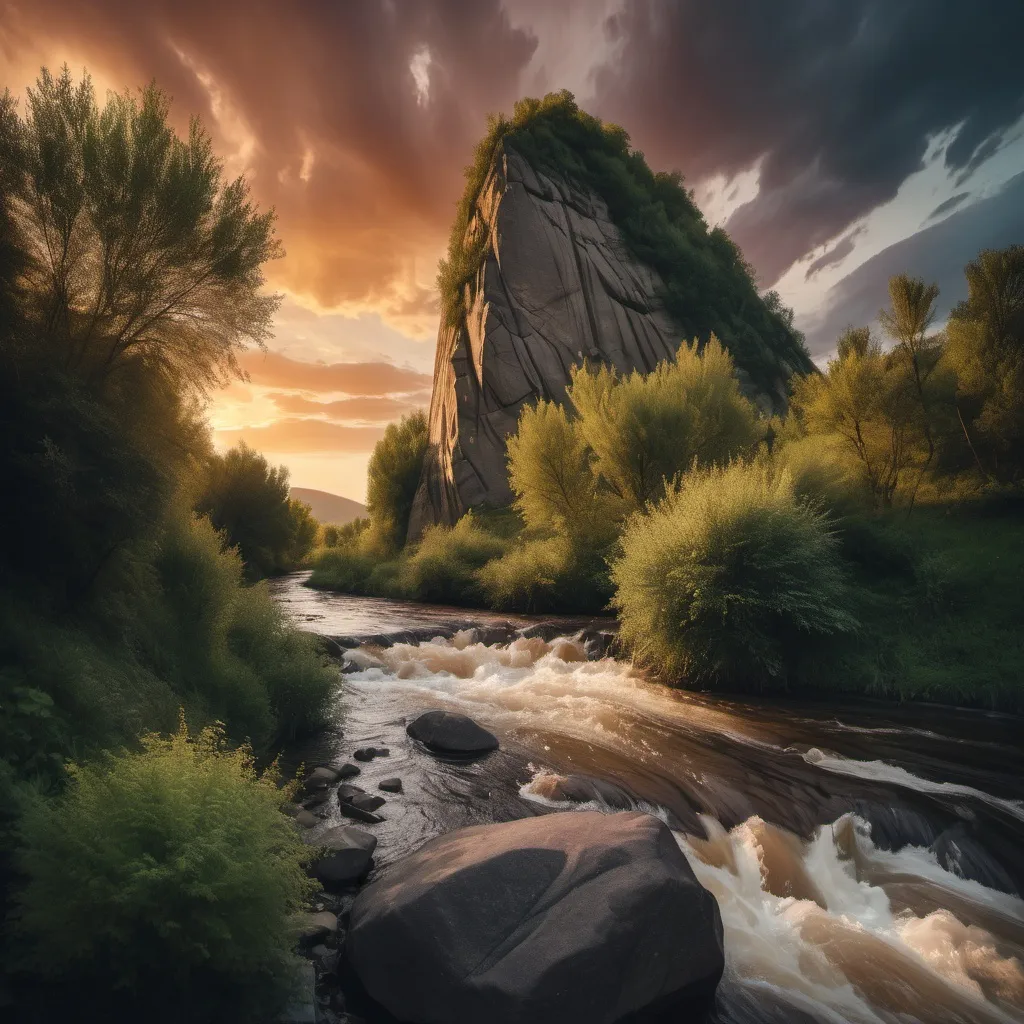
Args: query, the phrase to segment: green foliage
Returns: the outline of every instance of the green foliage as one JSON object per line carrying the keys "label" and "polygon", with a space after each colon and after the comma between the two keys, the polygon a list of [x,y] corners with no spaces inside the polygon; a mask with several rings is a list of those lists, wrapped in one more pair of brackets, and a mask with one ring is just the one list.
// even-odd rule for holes
{"label": "green foliage", "polygon": [[606,564],[598,551],[573,543],[561,535],[522,540],[514,544],[502,555],[487,562],[477,573],[480,590],[488,606],[497,610],[529,612],[560,612],[570,609],[576,612],[598,612],[604,609],[611,596]]}
{"label": "green foliage", "polygon": [[310,553],[316,538],[318,525],[312,516],[309,506],[289,498],[288,471],[285,466],[271,467],[263,455],[240,443],[223,455],[211,455],[203,484],[194,504],[198,512],[208,516],[215,527],[223,532],[226,545],[238,548],[250,579],[256,579],[292,570]]}
{"label": "green foliage", "polygon": [[808,434],[828,439],[848,459],[855,463],[866,486],[879,506],[888,507],[909,476],[919,480],[913,469],[923,470],[929,460],[916,385],[906,360],[886,356],[876,343],[868,341],[861,350],[852,346],[845,349],[845,355],[831,360],[824,374],[803,376],[794,382],[790,408]]}
{"label": "green foliage", "polygon": [[1002,251],[985,250],[964,269],[968,284],[968,298],[953,310],[947,329],[947,358],[957,377],[961,428],[983,473],[1003,483],[1019,483],[1024,477],[1024,246],[1017,245]]}
{"label": "green foliage", "polygon": [[537,404],[524,406],[520,414],[517,433],[508,438],[509,483],[516,496],[516,507],[528,527],[534,530],[553,531],[568,538],[576,545],[591,543],[612,531],[620,513],[613,507],[611,495],[599,493],[597,480],[591,466],[593,455],[577,420],[571,420],[563,407],[540,399]]}
{"label": "green foliage", "polygon": [[502,554],[505,546],[503,541],[482,529],[470,511],[451,527],[436,525],[428,528],[413,552],[400,566],[399,586],[402,593],[415,600],[446,604],[474,604],[480,599],[476,574],[488,561]]}
{"label": "green foliage", "polygon": [[425,415],[420,411],[403,417],[399,423],[389,424],[382,439],[375,446],[368,466],[367,508],[380,538],[393,549],[401,547],[405,540],[408,529],[409,519],[427,448],[427,424]]}
{"label": "green foliage", "polygon": [[634,256],[658,272],[666,288],[663,299],[682,336],[707,341],[714,332],[755,380],[765,386],[784,382],[795,372],[808,372],[812,367],[800,335],[792,329],[792,314],[782,309],[777,295],[763,300],[757,293],[752,274],[735,244],[721,228],[709,229],[678,173],[653,173],[640,152],[630,149],[628,134],[619,126],[602,122],[580,110],[571,94],[565,91],[517,101],[512,118],[493,116],[466,172],[467,179],[438,279],[444,322],[453,327],[460,321],[464,285],[475,276],[487,251],[488,238],[474,229],[473,217],[486,176],[503,148],[518,151],[538,169],[547,169],[599,194],[607,204],[611,217]]}
{"label": "green foliage", "polygon": [[750,452],[763,435],[754,406],[739,391],[731,357],[713,336],[700,352],[696,344],[681,346],[675,360],[660,362],[654,371],[645,375],[636,371],[624,377],[608,367],[574,369],[568,396],[578,416],[578,432],[594,454],[596,473],[629,510],[636,510],[662,493],[665,482],[695,465],[701,467],[726,463],[732,458]]}
{"label": "green foliage", "polygon": [[168,124],[168,99],[153,85],[141,91],[139,98],[112,94],[101,109],[87,75],[76,86],[66,68],[58,78],[43,70],[35,88],[28,91],[25,113],[16,130],[19,175],[12,184],[13,215],[28,254],[29,319],[35,326],[25,345],[43,348],[67,370],[94,382],[106,381],[129,361],[141,359],[181,386],[207,388],[235,366],[235,353],[248,342],[263,343],[279,298],[264,293],[263,263],[281,254],[273,229],[273,213],[260,213],[248,200],[244,179],[224,183],[209,137],[194,120],[186,140],[179,139]]}
{"label": "green foliage", "polygon": [[715,686],[785,687],[800,654],[817,640],[856,629],[836,540],[824,515],[817,508],[797,500],[789,475],[774,473],[765,465],[736,463],[726,467],[691,473],[656,506],[630,519],[621,539],[621,555],[611,566],[616,591],[613,602],[621,621],[620,636],[641,660],[667,678]]}
{"label": "green foliage", "polygon": [[293,938],[288,916],[300,908],[311,891],[301,863],[308,852],[292,822],[277,810],[282,798],[272,771],[258,776],[248,749],[227,749],[220,733],[212,727],[191,738],[183,725],[170,739],[145,736],[142,749],[71,767],[71,786],[55,803],[30,806],[23,821],[24,848],[18,860],[28,882],[21,896],[20,927],[29,944],[29,964],[49,977],[57,972],[70,1009],[99,997],[107,1018],[177,1021],[271,1020],[289,989],[288,957]]}

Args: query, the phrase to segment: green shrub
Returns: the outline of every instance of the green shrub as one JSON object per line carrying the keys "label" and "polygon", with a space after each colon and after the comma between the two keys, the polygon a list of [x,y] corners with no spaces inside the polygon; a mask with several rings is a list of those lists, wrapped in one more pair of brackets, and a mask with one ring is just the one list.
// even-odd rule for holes
{"label": "green shrub", "polygon": [[766,465],[735,463],[726,468],[688,474],[677,491],[668,494],[658,506],[631,518],[621,539],[622,554],[613,564],[614,603],[621,620],[620,635],[639,659],[667,677],[693,684],[760,687],[784,685],[802,650],[815,639],[855,629],[835,539],[822,512],[797,500],[788,474],[773,474]]}
{"label": "green shrub", "polygon": [[648,375],[635,371],[624,377],[608,366],[574,368],[567,394],[578,415],[578,433],[594,454],[596,472],[632,511],[660,495],[665,481],[696,466],[720,465],[753,450],[764,434],[754,405],[740,393],[732,358],[714,336],[700,351],[696,344],[681,346],[675,359],[663,361]]}
{"label": "green shrub", "polygon": [[413,502],[418,485],[427,448],[427,421],[423,412],[416,412],[388,425],[382,438],[376,445],[369,461],[367,483],[367,507],[370,518],[381,539],[392,550],[400,548],[405,541]]}
{"label": "green shrub", "polygon": [[500,557],[487,562],[477,573],[480,590],[487,606],[496,610],[535,612],[597,612],[604,608],[611,594],[607,565],[597,552],[571,544],[563,537],[548,537],[527,540],[515,545]]}
{"label": "green shrub", "polygon": [[861,465],[832,436],[812,435],[777,443],[772,452],[772,461],[776,468],[788,472],[792,480],[795,494],[799,499],[822,504],[831,515],[837,518],[866,512],[871,504],[871,492]]}
{"label": "green shrub", "polygon": [[472,513],[467,513],[452,527],[436,525],[427,529],[415,550],[402,564],[399,578],[401,591],[412,599],[436,603],[471,604],[479,600],[479,586],[475,573],[487,562],[503,553],[507,543],[480,528]]}
{"label": "green shrub", "polygon": [[59,975],[70,1006],[88,1006],[89,993],[100,993],[106,1018],[178,1021],[262,1020],[272,1018],[289,986],[290,915],[301,907],[311,888],[301,866],[307,850],[291,821],[277,810],[282,798],[272,774],[257,775],[248,749],[227,750],[220,733],[211,728],[190,739],[183,725],[173,737],[146,736],[142,752],[110,755],[101,763],[72,766],[70,789],[53,804],[38,803],[25,813],[20,867],[28,881],[21,897],[20,925],[30,944],[29,961],[47,976]]}
{"label": "green shrub", "polygon": [[323,723],[336,680],[335,673],[317,649],[317,639],[289,625],[263,585],[242,586],[242,564],[234,550],[222,551],[217,533],[206,518],[190,517],[172,523],[159,549],[156,564],[162,596],[156,617],[155,651],[161,675],[167,677],[207,721],[214,718],[224,721],[235,740],[250,739],[258,748]]}

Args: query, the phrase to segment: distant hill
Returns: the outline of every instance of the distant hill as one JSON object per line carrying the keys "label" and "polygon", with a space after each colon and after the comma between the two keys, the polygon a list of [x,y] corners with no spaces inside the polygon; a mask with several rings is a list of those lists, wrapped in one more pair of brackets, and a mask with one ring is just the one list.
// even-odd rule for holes
{"label": "distant hill", "polygon": [[319,490],[299,487],[291,487],[290,496],[309,505],[315,518],[324,524],[344,525],[357,518],[367,516],[367,509],[363,504],[348,498]]}

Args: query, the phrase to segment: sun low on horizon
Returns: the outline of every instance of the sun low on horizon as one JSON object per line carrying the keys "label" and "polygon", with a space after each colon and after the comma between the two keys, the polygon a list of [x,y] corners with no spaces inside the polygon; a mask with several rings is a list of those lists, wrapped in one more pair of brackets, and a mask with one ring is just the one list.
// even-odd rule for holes
{"label": "sun low on horizon", "polygon": [[[829,357],[844,326],[874,320],[888,276],[909,265],[940,285],[940,316],[964,296],[962,267],[980,245],[1013,242],[1024,226],[1024,108],[1012,64],[1013,33],[999,28],[1011,5],[995,4],[985,21],[967,10],[932,20],[928,4],[910,4],[929,24],[928,33],[889,4],[862,0],[849,4],[791,3],[793,18],[770,15],[758,4],[644,3],[621,0],[430,2],[412,4],[317,3],[290,10],[272,3],[133,2],[112,0],[72,6],[53,0],[10,0],[0,21],[0,58],[6,82],[21,100],[42,66],[91,75],[99,93],[133,91],[153,80],[171,99],[171,121],[181,133],[196,116],[210,134],[227,177],[244,176],[259,207],[274,208],[285,255],[267,268],[268,287],[282,297],[266,351],[250,350],[239,360],[245,375],[213,396],[208,415],[218,449],[244,441],[290,471],[291,483],[365,501],[367,461],[388,423],[429,406],[439,316],[435,281],[473,150],[493,112],[508,113],[521,97],[568,88],[585,111],[623,126],[654,170],[680,169],[709,225],[722,225],[741,247],[763,291],[777,289],[819,364]],[[947,83],[917,73],[925,60],[946,68]]]}

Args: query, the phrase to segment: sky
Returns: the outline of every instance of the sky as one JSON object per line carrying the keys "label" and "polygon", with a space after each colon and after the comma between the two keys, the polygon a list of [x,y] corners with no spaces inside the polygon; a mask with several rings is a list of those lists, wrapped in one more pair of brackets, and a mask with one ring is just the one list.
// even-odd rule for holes
{"label": "sky", "polygon": [[434,280],[471,153],[490,111],[510,112],[515,99],[568,87],[587,111],[623,126],[655,170],[681,170],[708,222],[728,229],[757,271],[759,287],[779,289],[818,362],[826,360],[844,326],[874,322],[890,275],[906,270],[940,284],[939,315],[965,296],[962,266],[980,250],[1024,241],[1024,2],[1014,0],[445,0],[0,0],[0,68],[3,84],[22,96],[42,65],[90,71],[100,95],[156,81],[172,98],[172,120],[181,131],[197,115],[210,132],[228,175],[245,174],[257,203],[274,207],[286,255],[268,268],[269,286],[283,296],[272,342],[241,360],[249,376],[214,397],[208,415],[219,447],[244,439],[290,469],[292,482],[363,500],[367,459],[388,422],[428,404],[438,316]]}

